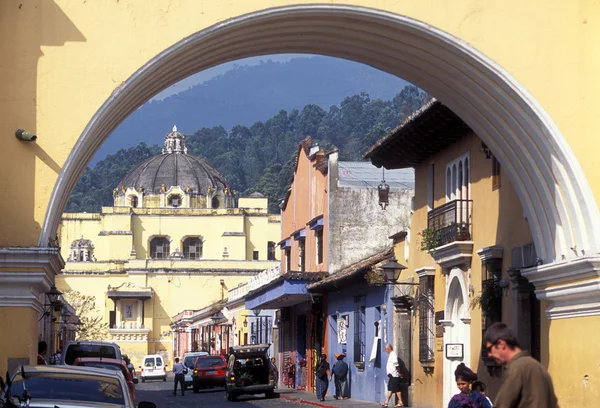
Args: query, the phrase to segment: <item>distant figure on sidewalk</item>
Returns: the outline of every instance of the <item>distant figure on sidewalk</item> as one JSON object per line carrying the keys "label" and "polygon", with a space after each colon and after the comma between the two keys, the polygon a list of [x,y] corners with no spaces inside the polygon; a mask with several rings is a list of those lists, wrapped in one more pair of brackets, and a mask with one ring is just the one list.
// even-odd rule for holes
{"label": "distant figure on sidewalk", "polygon": [[448,408],[491,408],[491,405],[482,393],[471,389],[471,383],[477,380],[477,375],[463,363],[458,365],[455,371],[455,378],[457,387],[461,392],[453,396],[448,405]]}
{"label": "distant figure on sidewalk", "polygon": [[279,387],[278,386],[279,378],[279,371],[276,362],[276,358],[274,357],[271,358],[271,363],[275,371],[275,388]]}
{"label": "distant figure on sidewalk", "polygon": [[184,365],[180,363],[180,359],[175,357],[175,363],[172,370],[175,375],[174,382],[174,386],[173,395],[176,396],[178,382],[180,385],[181,391],[181,395],[184,396],[185,394],[185,374],[187,370]]}
{"label": "distant figure on sidewalk", "polygon": [[296,388],[296,366],[293,362],[291,357],[289,357],[285,367],[286,382],[287,388]]}
{"label": "distant figure on sidewalk", "polygon": [[347,363],[343,361],[346,355],[342,353],[343,354],[335,354],[336,360],[337,360],[332,369],[332,377],[334,377],[335,393],[334,398],[343,400],[350,398],[350,389],[349,385],[348,376],[349,368]]}
{"label": "distant figure on sidewalk", "polygon": [[54,365],[58,365],[60,364],[62,355],[61,354],[62,352],[60,348],[56,351],[56,352],[51,358],[50,364]]}
{"label": "distant figure on sidewalk", "polygon": [[401,376],[399,363],[397,354],[393,350],[393,346],[390,344],[386,344],[385,349],[388,354],[389,354],[386,366],[386,370],[388,378],[388,393],[385,402],[380,405],[383,407],[387,407],[393,395],[395,395],[395,400],[396,402],[395,407],[402,407],[404,406],[401,395]]}
{"label": "distant figure on sidewalk", "polygon": [[327,360],[327,355],[322,353],[320,361],[316,369],[316,389],[318,401],[319,400],[324,402],[325,398],[329,384],[330,372],[330,366]]}
{"label": "distant figure on sidewalk", "polygon": [[301,356],[301,358],[298,364],[298,365],[300,369],[300,384],[298,388],[301,390],[306,390],[307,378],[307,362],[306,358]]}
{"label": "distant figure on sidewalk", "polygon": [[486,331],[483,338],[483,343],[487,351],[487,355],[498,363],[508,367],[504,375],[504,381],[493,404],[497,408],[557,408],[558,404],[551,378],[545,367],[522,350],[514,333],[506,324],[498,322],[491,325]]}
{"label": "distant figure on sidewalk", "polygon": [[44,341],[40,341],[39,340],[38,345],[37,365],[47,365],[46,359],[45,359],[44,355],[46,354],[47,350],[47,343]]}

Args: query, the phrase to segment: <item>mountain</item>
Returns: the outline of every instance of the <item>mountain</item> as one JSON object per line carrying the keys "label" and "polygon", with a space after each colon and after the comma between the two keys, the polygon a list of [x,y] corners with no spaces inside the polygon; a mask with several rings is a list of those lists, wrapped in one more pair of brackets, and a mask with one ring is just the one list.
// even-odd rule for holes
{"label": "mountain", "polygon": [[135,146],[142,141],[148,144],[160,143],[164,135],[175,125],[184,133],[192,133],[197,129],[221,126],[228,131],[236,125],[250,126],[258,121],[263,121],[283,110],[303,109],[306,105],[313,104],[327,110],[348,96],[366,92],[374,99],[391,100],[408,82],[363,64],[330,57],[313,56],[293,58],[286,62],[263,61],[255,66],[236,66],[231,70],[177,94],[160,100],[153,100],[143,105],[133,113],[118,127],[101,147],[92,161],[92,166],[108,154],[123,148]]}
{"label": "mountain", "polygon": [[[269,198],[270,212],[278,212],[278,205],[289,186],[299,142],[307,136],[311,137],[327,150],[334,147],[339,150],[340,160],[361,160],[364,153],[368,148],[426,102],[430,96],[413,86],[406,86],[390,100],[373,99],[365,92],[343,98],[339,105],[334,105],[326,110],[315,104],[309,104],[300,109],[280,110],[264,122],[258,121],[249,126],[237,124],[228,131],[224,126],[202,127],[186,137],[188,154],[202,157],[223,174],[231,187],[245,195],[258,191]],[[94,167],[87,169],[75,187],[67,204],[67,212],[98,212],[101,206],[112,206],[113,200],[112,191],[129,171],[144,160],[160,153],[160,147],[155,144],[149,146],[143,142],[136,146],[121,150],[107,156]],[[162,138],[156,138],[152,141],[162,143]]]}

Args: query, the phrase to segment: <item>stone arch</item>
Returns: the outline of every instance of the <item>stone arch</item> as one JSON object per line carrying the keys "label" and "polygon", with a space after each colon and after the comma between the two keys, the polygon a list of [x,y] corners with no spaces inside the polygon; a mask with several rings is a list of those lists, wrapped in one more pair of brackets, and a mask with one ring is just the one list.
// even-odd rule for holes
{"label": "stone arch", "polygon": [[532,232],[538,255],[547,262],[599,252],[600,214],[590,187],[577,160],[558,128],[542,108],[515,79],[490,59],[459,39],[420,21],[384,11],[355,6],[335,5],[297,5],[263,10],[224,21],[181,40],[149,61],[113,92],[91,119],[66,160],[53,191],[38,244],[43,247],[56,232],[70,192],[98,148],[122,120],[158,92],[178,81],[212,66],[246,57],[280,53],[305,53],[325,55],[361,62],[403,78],[432,94],[464,120],[491,150],[506,171],[521,201]]}

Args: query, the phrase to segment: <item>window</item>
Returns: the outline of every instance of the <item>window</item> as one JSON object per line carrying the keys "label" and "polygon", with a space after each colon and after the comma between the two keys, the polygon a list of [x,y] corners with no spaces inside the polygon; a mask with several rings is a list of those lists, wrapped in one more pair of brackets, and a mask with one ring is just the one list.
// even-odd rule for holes
{"label": "window", "polygon": [[286,270],[284,271],[289,272],[291,269],[291,250],[292,249],[288,248],[285,250],[286,264]]}
{"label": "window", "polygon": [[360,370],[364,369],[366,349],[366,296],[362,295],[354,298],[355,309],[354,307],[354,363]]}
{"label": "window", "polygon": [[486,260],[482,264],[483,275],[481,296],[488,306],[485,311],[482,308],[482,330],[485,331],[491,324],[502,320],[502,301],[500,284],[502,269],[502,258],[494,258]]}
{"label": "window", "polygon": [[202,239],[198,237],[190,237],[185,239],[183,246],[183,250],[185,259],[196,260],[202,257],[203,250],[203,246]]}
{"label": "window", "polygon": [[501,186],[500,168],[500,164],[495,157],[492,157],[492,190],[496,190],[500,188]]}
{"label": "window", "polygon": [[158,260],[163,259],[167,259],[169,255],[170,251],[170,244],[169,240],[165,237],[156,237],[151,240],[150,249],[152,259],[156,259]]}
{"label": "window", "polygon": [[469,152],[448,163],[446,169],[446,201],[459,200],[469,200],[470,177],[469,172],[470,167],[469,162]]}
{"label": "window", "polygon": [[323,229],[319,229],[315,231],[316,239],[316,244],[317,264],[323,264]]}
{"label": "window", "polygon": [[172,194],[174,195],[169,196],[168,201],[168,205],[175,208],[179,207],[182,205],[182,201],[181,196],[177,194]]}
{"label": "window", "polygon": [[267,254],[267,259],[270,261],[276,261],[275,248],[276,243],[272,241],[269,241],[268,243]]}
{"label": "window", "polygon": [[419,314],[419,362],[430,362],[434,360],[435,324],[434,295],[434,275],[422,275],[420,281]]}
{"label": "window", "polygon": [[67,261],[70,262],[95,262],[96,260],[93,254],[94,246],[91,240],[84,239],[83,236],[80,239],[76,240],[71,244],[70,249],[70,255]]}
{"label": "window", "polygon": [[218,209],[220,206],[220,202],[218,197],[214,196],[211,201],[211,204],[213,209]]}
{"label": "window", "polygon": [[298,251],[299,261],[298,267],[299,265],[300,272],[305,272],[305,240],[301,240],[299,241],[298,242]]}
{"label": "window", "polygon": [[259,260],[259,251],[253,251],[253,260]]}
{"label": "window", "polygon": [[428,210],[432,210],[434,207],[434,168],[434,163],[430,163],[428,166],[428,185],[427,196]]}
{"label": "window", "polygon": [[131,196],[130,199],[131,207],[133,208],[137,208],[138,206],[138,197],[136,196]]}

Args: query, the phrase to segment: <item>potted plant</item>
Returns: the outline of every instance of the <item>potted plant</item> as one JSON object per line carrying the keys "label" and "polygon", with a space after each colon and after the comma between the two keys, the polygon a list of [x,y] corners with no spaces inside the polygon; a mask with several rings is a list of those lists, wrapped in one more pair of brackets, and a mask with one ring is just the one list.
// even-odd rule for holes
{"label": "potted plant", "polygon": [[500,309],[503,290],[498,279],[487,279],[482,282],[482,289],[480,295],[473,298],[471,302],[471,307],[473,308],[479,307],[485,316],[494,319],[495,315]]}
{"label": "potted plant", "polygon": [[420,250],[425,251],[432,251],[440,245],[441,237],[440,230],[431,228],[425,228],[418,234],[421,235],[420,247]]}
{"label": "potted plant", "polygon": [[465,222],[456,223],[457,233],[456,237],[457,241],[465,241],[470,239],[470,235],[469,228],[468,224]]}

